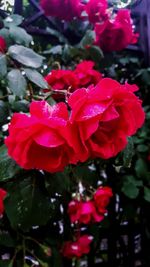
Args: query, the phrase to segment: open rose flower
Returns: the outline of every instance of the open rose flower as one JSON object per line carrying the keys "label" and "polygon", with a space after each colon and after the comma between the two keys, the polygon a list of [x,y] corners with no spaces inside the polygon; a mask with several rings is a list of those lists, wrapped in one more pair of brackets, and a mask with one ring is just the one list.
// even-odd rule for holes
{"label": "open rose flower", "polygon": [[119,51],[125,48],[130,44],[136,43],[138,38],[138,34],[133,33],[133,24],[131,19],[130,12],[129,10],[119,10],[117,14],[114,19],[110,20],[110,19],[105,20],[104,23],[96,23],[94,28],[96,35],[96,39],[95,44],[99,46],[102,50],[108,52],[115,51]]}
{"label": "open rose flower", "polygon": [[92,23],[100,22],[103,21],[108,18],[107,11],[108,5],[107,0],[88,0],[90,1],[86,4],[85,9],[88,15],[89,21]]}
{"label": "open rose flower", "polygon": [[6,49],[6,43],[5,39],[1,36],[0,37],[0,53],[5,53]]}
{"label": "open rose flower", "polygon": [[76,125],[79,131],[79,134],[84,148],[86,147],[90,154],[92,158],[98,157],[106,159],[117,155],[120,151],[124,149],[127,143],[127,137],[132,135],[136,133],[137,129],[141,127],[144,121],[145,115],[143,110],[141,106],[141,102],[138,97],[134,96],[134,91],[137,90],[137,86],[127,84],[123,85],[112,79],[104,78],[94,87],[90,87],[87,89],[79,89],[74,92],[69,98],[68,103],[70,105],[71,109],[70,123]]}
{"label": "open rose flower", "polygon": [[94,197],[94,201],[98,211],[102,214],[103,214],[107,211],[106,208],[109,203],[110,199],[113,195],[112,190],[110,187],[99,187],[96,191],[93,197]]}
{"label": "open rose flower", "polygon": [[86,87],[92,84],[96,85],[101,79],[102,78],[102,74],[99,72],[93,69],[95,64],[93,61],[85,61],[87,60],[83,61],[77,65],[75,70],[74,71],[79,81],[79,87],[77,88]]}
{"label": "open rose flower", "polygon": [[50,86],[51,86],[52,90],[69,90],[69,92],[73,92],[74,90],[78,88],[78,83],[79,83],[78,79],[74,73],[73,71],[69,70],[52,70],[45,78],[45,79]]}
{"label": "open rose flower", "polygon": [[3,201],[7,193],[4,189],[0,188],[0,216],[3,214],[4,210],[4,206]]}
{"label": "open rose flower", "polygon": [[47,171],[52,172],[62,171],[67,164],[72,163],[76,163],[77,161],[75,154],[72,148],[68,143],[73,144],[72,138],[69,132],[68,123],[67,125],[68,117],[68,113],[66,105],[64,103],[60,103],[52,107],[44,101],[36,101],[31,103],[30,108],[30,115],[16,113],[14,114],[9,127],[9,135],[5,141],[6,145],[8,148],[8,154],[22,167],[26,169],[42,169]]}
{"label": "open rose flower", "polygon": [[87,235],[82,235],[84,236],[80,236],[77,240],[73,242],[74,241],[66,241],[63,246],[62,253],[64,257],[72,259],[73,257],[79,258],[84,255],[89,253],[90,251],[90,245],[92,241],[93,238],[92,237]]}
{"label": "open rose flower", "polygon": [[84,5],[82,4],[80,0],[45,0],[41,0],[40,3],[40,4],[44,11],[46,16],[50,16],[55,17],[60,19],[69,21],[76,17],[79,18],[81,17],[81,14],[84,9]]}

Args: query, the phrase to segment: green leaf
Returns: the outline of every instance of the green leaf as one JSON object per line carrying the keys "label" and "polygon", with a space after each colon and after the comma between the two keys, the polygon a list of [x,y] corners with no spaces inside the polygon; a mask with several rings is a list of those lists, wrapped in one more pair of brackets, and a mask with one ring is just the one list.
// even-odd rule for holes
{"label": "green leaf", "polygon": [[139,188],[136,187],[133,183],[127,182],[126,182],[122,188],[122,192],[128,197],[132,199],[134,199],[138,196],[139,192]]}
{"label": "green leaf", "polygon": [[48,27],[47,26],[46,30],[49,34],[53,36],[58,38],[58,40],[62,43],[68,43],[68,41],[65,37],[61,32]]}
{"label": "green leaf", "polygon": [[19,228],[23,230],[24,231],[28,231],[32,226],[45,225],[51,217],[52,215],[52,205],[49,198],[45,193],[47,193],[45,191],[41,189],[41,185],[39,179],[38,179],[32,175],[32,177],[24,178],[26,179],[21,179],[16,183],[11,183],[11,187],[10,185],[8,192],[9,192],[6,197],[4,201],[5,206],[5,210],[8,217],[13,228]]}
{"label": "green leaf", "polygon": [[150,188],[146,187],[144,187],[144,199],[149,202],[150,202]]}
{"label": "green leaf", "polygon": [[93,46],[89,47],[88,51],[90,56],[92,59],[93,60],[96,62],[101,60],[104,56],[102,50],[97,46],[95,46],[91,45]]}
{"label": "green leaf", "polygon": [[8,86],[11,91],[17,96],[22,97],[25,95],[26,91],[27,84],[25,79],[22,74],[20,70],[16,69],[14,69],[10,71],[7,76],[8,82]]}
{"label": "green leaf", "polygon": [[143,184],[144,183],[140,180],[136,180],[133,176],[126,176],[121,190],[126,196],[132,199],[134,199],[138,196],[139,192],[139,188],[137,187],[141,187]]}
{"label": "green leaf", "polygon": [[3,124],[7,123],[7,117],[9,116],[9,112],[7,103],[3,102],[5,101],[0,100],[0,125],[5,125]]}
{"label": "green leaf", "polygon": [[7,73],[7,65],[6,56],[2,54],[0,54],[0,77],[4,77]]}
{"label": "green leaf", "polygon": [[11,26],[9,32],[10,32],[10,36],[13,40],[15,42],[18,44],[20,44],[24,45],[29,46],[29,45],[33,39],[32,36],[27,33],[23,28],[15,26]]}
{"label": "green leaf", "polygon": [[60,193],[60,194],[64,191],[70,191],[71,182],[73,182],[69,178],[65,172],[57,172],[59,173],[51,174],[50,173],[50,177],[48,176],[46,180],[46,187],[49,193],[52,194],[55,192]]}
{"label": "green leaf", "polygon": [[147,178],[148,169],[147,166],[146,162],[141,158],[140,158],[136,161],[135,168],[135,172],[136,170],[137,177],[142,178]]}
{"label": "green leaf", "polygon": [[21,24],[23,21],[23,17],[19,15],[15,14],[14,14],[12,15],[11,15],[5,18],[4,21],[4,26],[7,27],[11,27],[13,24],[13,26],[17,26]]}
{"label": "green leaf", "polygon": [[15,242],[14,241],[8,232],[4,231],[5,232],[0,232],[0,245],[7,247],[14,247],[15,246]]}
{"label": "green leaf", "polygon": [[15,60],[21,63],[26,66],[34,68],[38,68],[42,65],[44,57],[41,56],[36,53],[31,49],[20,45],[12,45],[14,46],[10,46],[8,50],[9,55]]}
{"label": "green leaf", "polygon": [[79,44],[79,47],[85,47],[87,45],[92,45],[95,39],[95,32],[91,30],[87,30],[86,33],[82,39]]}
{"label": "green leaf", "polygon": [[9,30],[5,28],[1,28],[3,29],[0,29],[0,36],[1,36],[7,41],[5,42],[9,42],[10,38],[9,37]]}
{"label": "green leaf", "polygon": [[4,181],[14,177],[19,171],[20,169],[18,165],[8,156],[7,149],[5,145],[4,145],[0,147],[0,181]]}
{"label": "green leaf", "polygon": [[13,262],[10,260],[0,260],[0,267],[13,267]]}
{"label": "green leaf", "polygon": [[29,102],[27,100],[23,99],[18,101],[14,101],[11,103],[11,107],[13,111],[18,112],[22,112],[27,113],[29,110]]}
{"label": "green leaf", "polygon": [[137,146],[137,151],[142,152],[143,152],[143,153],[148,151],[148,146],[142,144]]}
{"label": "green leaf", "polygon": [[130,138],[128,139],[128,143],[126,147],[123,152],[123,163],[124,167],[131,167],[132,157],[133,159],[134,153],[134,147],[133,140],[134,139]]}
{"label": "green leaf", "polygon": [[24,68],[25,73],[27,78],[32,82],[38,86],[44,89],[49,88],[49,87],[46,81],[40,73],[35,70],[26,68]]}
{"label": "green leaf", "polygon": [[62,52],[62,46],[61,45],[58,45],[54,46],[50,49],[43,52],[43,54],[50,54],[55,55],[60,54],[61,56]]}

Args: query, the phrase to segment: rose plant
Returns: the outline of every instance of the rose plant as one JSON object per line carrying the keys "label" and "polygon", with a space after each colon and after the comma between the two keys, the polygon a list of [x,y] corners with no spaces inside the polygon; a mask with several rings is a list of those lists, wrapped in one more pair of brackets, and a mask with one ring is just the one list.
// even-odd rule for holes
{"label": "rose plant", "polygon": [[[111,77],[110,72],[112,68],[100,66],[108,52],[121,50],[128,45],[137,41],[137,36],[133,30],[133,23],[128,10],[115,11],[109,8],[107,1],[100,1],[91,0],[86,3],[78,1],[54,1],[40,0],[41,6],[55,27],[49,30],[53,45],[42,42],[42,38],[38,38],[36,43],[34,38],[23,28],[24,18],[15,14],[3,20],[3,27],[0,31],[0,75],[1,79],[0,100],[0,125],[1,129],[0,138],[0,265],[12,267],[40,266],[44,267],[77,266],[84,260],[87,264],[88,254],[92,257],[93,250],[99,247],[99,236],[102,229],[106,229],[116,212],[112,207],[117,195],[120,199],[119,205],[123,205],[125,198],[134,199],[139,196],[145,201],[149,202],[149,184],[147,178],[149,171],[146,163],[144,180],[138,168],[143,162],[138,142],[148,142],[148,135],[144,136],[141,128],[145,120],[145,113],[142,107],[141,94],[142,84],[135,78],[140,90],[136,84],[119,69],[125,63],[116,54],[117,66],[117,76]],[[78,43],[70,42],[67,31],[75,33],[77,28],[73,25],[78,22],[85,37],[78,39]],[[131,140],[135,140],[135,149],[136,153],[134,161],[131,165],[133,154],[133,144]],[[146,116],[146,130],[150,119]],[[56,30],[57,26],[63,29],[62,33]],[[129,165],[134,166],[129,175]],[[148,152],[145,150],[147,163]]]}

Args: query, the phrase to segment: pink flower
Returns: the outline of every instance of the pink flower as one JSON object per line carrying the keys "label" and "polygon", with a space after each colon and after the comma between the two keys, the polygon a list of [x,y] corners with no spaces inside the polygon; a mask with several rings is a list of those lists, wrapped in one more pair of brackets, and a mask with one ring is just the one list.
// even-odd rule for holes
{"label": "pink flower", "polygon": [[102,79],[102,74],[99,72],[93,69],[93,68],[95,64],[93,61],[85,61],[87,60],[83,61],[77,65],[75,70],[74,71],[75,74],[78,79],[79,83],[79,84],[78,88],[85,87],[86,87],[92,84],[95,85]]}
{"label": "pink flower", "polygon": [[104,78],[94,87],[90,87],[87,89],[79,89],[74,92],[69,98],[68,103],[70,105],[71,109],[70,123],[74,125],[78,128],[80,138],[82,142],[83,152],[88,151],[90,157],[94,158],[98,157],[106,159],[117,155],[120,151],[124,149],[127,143],[127,137],[133,135],[142,125],[144,121],[145,117],[144,111],[141,106],[141,101],[134,95],[133,91],[137,90],[137,86],[127,84],[123,85],[112,79]]}
{"label": "pink flower", "polygon": [[84,224],[88,224],[92,222],[99,222],[103,220],[104,218],[104,216],[98,213],[96,209],[93,201],[84,201],[86,202],[82,202],[82,205],[81,203],[79,214],[80,212],[79,221],[79,222]]}
{"label": "pink flower", "polygon": [[110,199],[113,195],[112,190],[110,187],[99,187],[96,191],[93,197],[94,197],[94,201],[98,211],[102,214],[104,214],[106,212],[106,208],[109,203]]}
{"label": "pink flower", "polygon": [[2,215],[4,211],[4,206],[3,201],[7,193],[4,189],[0,188],[0,215]]}
{"label": "pink flower", "polygon": [[84,9],[84,5],[82,4],[81,4],[80,0],[40,0],[41,7],[42,7],[44,11],[46,16],[50,16],[58,18],[62,20],[66,20],[69,21],[73,19],[75,17],[80,18],[81,16],[81,14]]}
{"label": "pink flower", "polygon": [[6,49],[6,43],[5,39],[1,36],[0,37],[0,53],[5,53]]}
{"label": "pink flower", "polygon": [[108,19],[103,23],[96,23],[95,26],[96,39],[95,44],[99,46],[102,50],[108,52],[115,51],[119,51],[127,47],[129,44],[136,43],[138,38],[138,35],[133,32],[133,24],[131,19],[130,12],[129,10],[119,10],[117,14],[113,20]]}
{"label": "pink flower", "polygon": [[107,0],[89,0],[89,1],[86,6],[85,9],[88,15],[89,21],[92,23],[100,22],[103,21],[108,18],[107,11],[108,5]]}
{"label": "pink flower", "polygon": [[96,209],[95,205],[93,201],[78,201],[74,200],[70,202],[68,208],[68,213],[70,217],[70,219],[72,223],[77,222],[85,224],[88,224],[92,222],[99,222],[103,220],[104,218],[103,214],[99,214],[97,210]]}
{"label": "pink flower", "polygon": [[14,114],[9,127],[9,135],[5,141],[6,145],[8,148],[8,154],[22,167],[26,169],[41,169],[54,173],[52,172],[62,171],[67,164],[77,162],[76,155],[73,150],[72,146],[75,142],[74,137],[69,134],[70,130],[68,124],[68,111],[66,106],[64,103],[60,103],[54,106],[50,106],[44,101],[36,101],[31,103],[30,108],[30,115],[16,113]]}
{"label": "pink flower", "polygon": [[75,241],[74,242],[70,241],[66,241],[63,246],[62,252],[64,257],[71,258],[71,259],[75,257],[78,258],[79,258],[84,255],[89,253],[90,249],[90,244],[92,241],[92,237],[87,235],[82,235],[84,236],[81,236]]}

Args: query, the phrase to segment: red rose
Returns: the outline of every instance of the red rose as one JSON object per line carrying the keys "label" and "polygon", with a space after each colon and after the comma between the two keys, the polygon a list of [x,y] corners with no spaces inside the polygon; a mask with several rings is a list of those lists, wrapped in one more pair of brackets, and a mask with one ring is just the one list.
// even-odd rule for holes
{"label": "red rose", "polygon": [[0,216],[3,214],[4,210],[4,206],[3,201],[7,193],[4,189],[0,188]]}
{"label": "red rose", "polygon": [[113,196],[112,189],[108,187],[99,187],[96,191],[93,197],[94,197],[95,204],[96,206],[98,211],[103,214],[106,212],[106,208],[109,203],[111,197]]}
{"label": "red rose", "polygon": [[108,52],[115,51],[119,51],[123,49],[129,45],[129,44],[136,43],[137,41],[138,35],[133,32],[133,26],[129,10],[119,10],[116,16],[113,20],[108,19],[103,23],[96,23],[95,26],[96,39],[95,44],[99,46],[104,51]]}
{"label": "red rose", "polygon": [[81,201],[73,200],[69,203],[68,208],[68,213],[70,217],[71,222],[73,223],[79,220],[80,215],[80,211]]}
{"label": "red rose", "polygon": [[71,259],[75,257],[78,258],[79,258],[85,254],[88,254],[90,250],[90,244],[92,241],[92,237],[87,235],[84,235],[80,237],[74,242],[70,241],[66,241],[64,244],[62,251],[64,257],[71,258]]}
{"label": "red rose", "polygon": [[102,78],[102,74],[95,70],[93,68],[95,64],[93,61],[83,61],[77,65],[75,70],[74,72],[76,75],[79,81],[79,87],[86,87],[92,84],[96,85],[101,79]]}
{"label": "red rose", "polygon": [[104,218],[104,216],[100,214],[97,213],[95,206],[93,201],[85,201],[87,202],[82,202],[82,204],[80,210],[79,222],[81,223],[88,224],[91,222],[99,222],[103,220]]}
{"label": "red rose", "polygon": [[90,0],[87,4],[85,8],[86,11],[88,15],[89,21],[92,23],[101,22],[99,21],[103,21],[108,18],[107,11],[108,5],[107,0]]}
{"label": "red rose", "polygon": [[81,248],[82,252],[82,254],[88,254],[90,251],[90,245],[93,239],[93,237],[92,236],[84,235],[82,236],[80,236],[80,237],[77,241]]}
{"label": "red rose", "polygon": [[6,49],[6,43],[4,38],[0,36],[0,53],[4,53]]}
{"label": "red rose", "polygon": [[56,17],[62,20],[66,20],[69,21],[73,19],[75,17],[80,18],[81,16],[81,14],[84,9],[84,5],[82,4],[81,4],[80,0],[64,0],[66,1],[58,0],[41,0],[40,3],[44,11],[46,16],[51,16]]}
{"label": "red rose", "polygon": [[137,90],[137,86],[127,84],[123,85],[113,80],[108,78],[104,78],[98,83],[96,87],[91,87],[87,89],[79,89],[74,92],[69,98],[68,103],[72,109],[71,111],[70,122],[78,127],[80,137],[84,148],[86,147],[89,152],[91,157],[100,157],[106,159],[117,155],[120,151],[124,149],[127,143],[127,137],[133,135],[142,125],[144,121],[145,115],[143,110],[141,106],[141,101],[134,95],[133,91]]}
{"label": "red rose", "polygon": [[8,154],[22,167],[26,169],[42,169],[47,171],[52,172],[62,171],[69,162],[76,163],[77,161],[75,154],[73,151],[72,147],[68,145],[68,143],[73,144],[73,141],[69,139],[72,138],[69,132],[69,128],[67,123],[68,117],[68,113],[66,105],[64,103],[60,103],[56,105],[51,107],[44,101],[36,101],[31,103],[30,108],[30,116],[23,114],[14,113],[11,123],[9,127],[9,135],[5,141],[6,145],[8,148]]}
{"label": "red rose", "polygon": [[53,90],[68,90],[68,88],[70,92],[72,92],[76,89],[78,88],[78,79],[73,72],[74,71],[68,70],[52,70],[45,78],[45,79],[50,86],[51,86]]}
{"label": "red rose", "polygon": [[71,201],[69,204],[68,208],[68,212],[72,223],[78,221],[79,223],[88,224],[92,222],[99,222],[103,220],[104,218],[104,216],[98,213],[96,209],[93,201]]}

